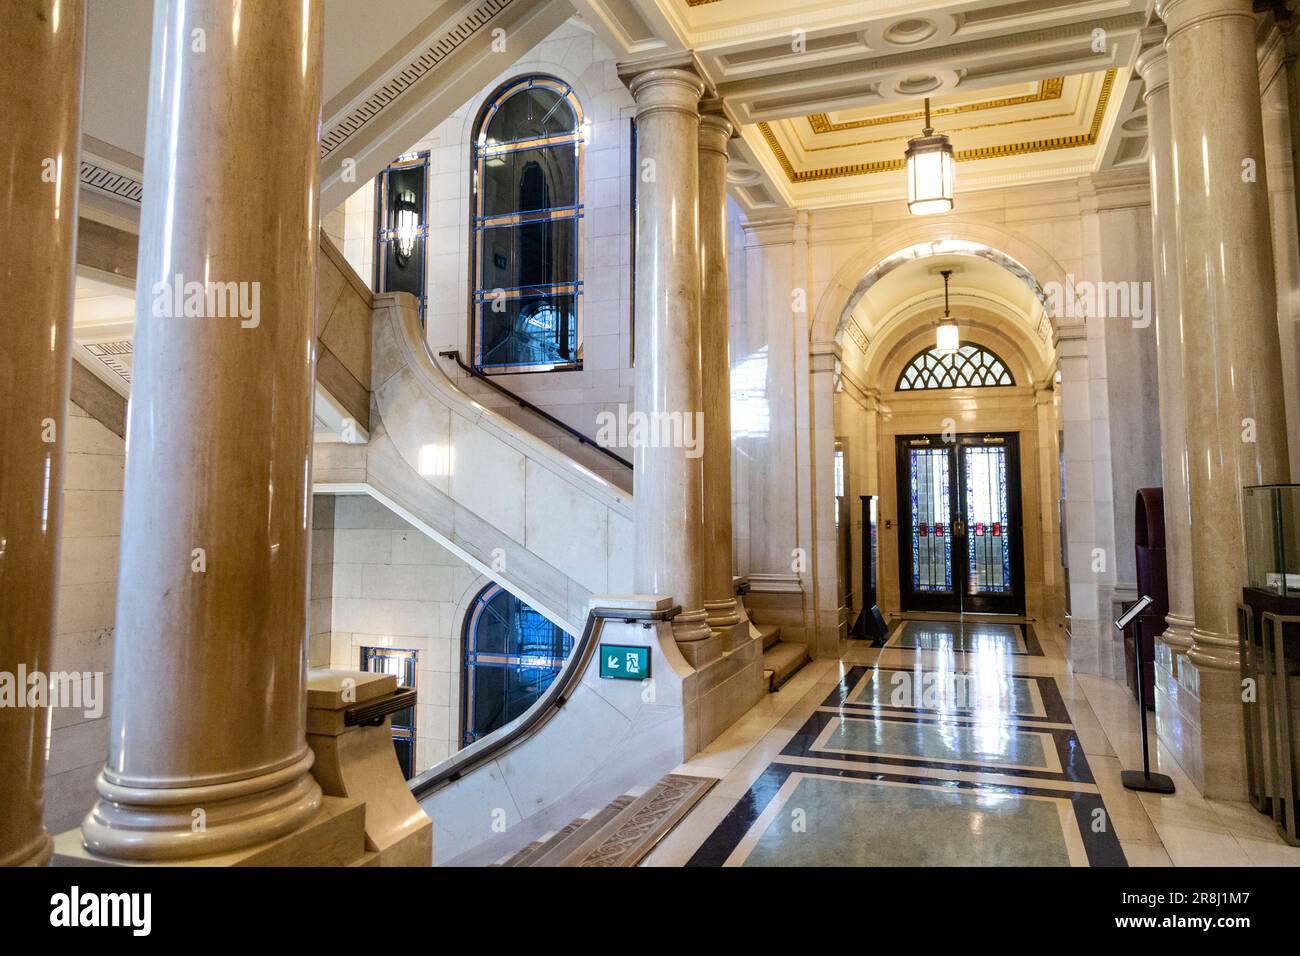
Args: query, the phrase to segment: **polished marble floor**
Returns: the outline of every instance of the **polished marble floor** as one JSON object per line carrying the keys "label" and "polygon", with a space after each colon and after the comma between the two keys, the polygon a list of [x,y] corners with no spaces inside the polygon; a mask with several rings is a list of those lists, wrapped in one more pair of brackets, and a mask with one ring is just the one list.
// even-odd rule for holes
{"label": "polished marble floor", "polygon": [[1138,712],[1125,686],[1112,680],[1070,672],[1059,629],[1013,619],[909,620],[895,623],[883,648],[847,641],[840,661],[813,661],[678,771],[718,778],[718,784],[642,864],[658,866],[945,866],[949,865],[1038,866],[1300,865],[1300,849],[1283,844],[1269,820],[1246,804],[1204,800],[1162,745],[1153,752],[1154,763],[1178,785],[1175,795],[1135,794],[1120,786],[1120,769],[1140,766]]}

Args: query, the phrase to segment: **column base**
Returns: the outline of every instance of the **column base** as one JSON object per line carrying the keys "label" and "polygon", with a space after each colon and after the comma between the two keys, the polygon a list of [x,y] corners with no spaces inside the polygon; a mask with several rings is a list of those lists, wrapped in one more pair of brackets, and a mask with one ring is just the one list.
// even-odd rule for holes
{"label": "column base", "polygon": [[1244,731],[1242,725],[1241,685],[1239,671],[1199,667],[1190,656],[1173,655],[1177,669],[1158,666],[1156,696],[1158,736],[1205,798],[1243,800],[1246,796]]}
{"label": "column base", "polygon": [[1237,636],[1233,634],[1219,634],[1194,627],[1191,634],[1193,643],[1187,654],[1188,660],[1203,670],[1212,670],[1231,672],[1235,677],[1240,673],[1240,654]]}
{"label": "column base", "polygon": [[672,621],[672,632],[681,654],[692,667],[698,669],[721,656],[723,648],[722,638],[711,630],[706,622],[706,612],[702,610],[680,612]]}
{"label": "column base", "polygon": [[1186,654],[1194,644],[1194,634],[1195,626],[1193,618],[1171,613],[1166,615],[1167,628],[1159,637],[1162,642],[1174,649],[1176,653]]}
{"label": "column base", "polygon": [[288,766],[255,777],[206,786],[167,788],[144,788],[124,786],[112,782],[104,771],[96,781],[100,797],[83,823],[81,832],[86,849],[96,856],[131,861],[177,861],[233,852],[282,837],[303,825],[319,811],[322,798],[321,788],[309,773],[315,756],[305,746],[303,754]]}
{"label": "column base", "polygon": [[731,636],[736,626],[740,624],[742,619],[737,601],[734,597],[716,601],[705,601],[704,606],[706,617],[706,623],[712,633],[722,637],[726,649],[730,650]]}
{"label": "column base", "polygon": [[54,838],[53,866],[104,866],[109,867],[168,866],[248,867],[325,866],[332,867],[381,865],[380,853],[367,849],[365,833],[366,804],[357,800],[324,796],[319,806],[306,821],[289,832],[276,838],[234,851],[184,859],[148,860],[115,858],[92,852],[85,847],[80,829],[65,831]]}
{"label": "column base", "polygon": [[53,838],[43,829],[31,842],[12,853],[0,859],[0,868],[21,867],[36,867],[45,866],[50,859],[53,849]]}

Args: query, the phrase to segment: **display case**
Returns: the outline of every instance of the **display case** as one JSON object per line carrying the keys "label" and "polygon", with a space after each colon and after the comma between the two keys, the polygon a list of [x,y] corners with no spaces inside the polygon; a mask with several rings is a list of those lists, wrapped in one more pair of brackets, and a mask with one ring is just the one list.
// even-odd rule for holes
{"label": "display case", "polygon": [[1271,485],[1248,486],[1244,490],[1243,516],[1247,557],[1247,587],[1270,591],[1280,596],[1300,596],[1300,484],[1275,484]]}
{"label": "display case", "polygon": [[1248,796],[1256,808],[1271,815],[1284,841],[1300,847],[1300,743],[1296,731],[1300,724],[1300,489],[1300,485],[1264,485],[1244,488],[1243,515],[1247,560],[1247,581],[1238,611],[1239,648],[1243,691],[1242,702]]}

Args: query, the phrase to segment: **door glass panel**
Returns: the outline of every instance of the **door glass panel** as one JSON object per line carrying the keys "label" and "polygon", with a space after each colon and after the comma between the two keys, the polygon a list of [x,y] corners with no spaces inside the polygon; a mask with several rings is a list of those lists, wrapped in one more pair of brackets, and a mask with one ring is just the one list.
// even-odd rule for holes
{"label": "door glass panel", "polygon": [[949,451],[945,448],[911,448],[910,452],[911,502],[912,587],[914,592],[952,592],[951,545],[949,471]]}
{"label": "door glass panel", "polygon": [[963,446],[965,478],[965,516],[966,520],[968,572],[967,592],[971,594],[1009,593],[1012,589],[1006,448],[1000,445],[990,446]]}

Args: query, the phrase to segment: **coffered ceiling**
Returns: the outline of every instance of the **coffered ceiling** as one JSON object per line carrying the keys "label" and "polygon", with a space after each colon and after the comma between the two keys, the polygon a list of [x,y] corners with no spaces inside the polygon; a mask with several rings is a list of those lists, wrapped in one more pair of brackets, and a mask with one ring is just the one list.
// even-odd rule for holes
{"label": "coffered ceiling", "polygon": [[692,50],[702,72],[742,128],[733,149],[733,186],[749,207],[786,204],[804,208],[876,200],[902,195],[902,154],[908,138],[919,134],[923,98],[933,99],[935,129],[950,135],[958,155],[959,191],[1080,176],[1107,166],[1142,161],[1146,152],[1139,84],[1129,81],[1146,19],[1145,0],[872,0],[866,3],[831,0],[573,0],[583,17],[627,60]]}

